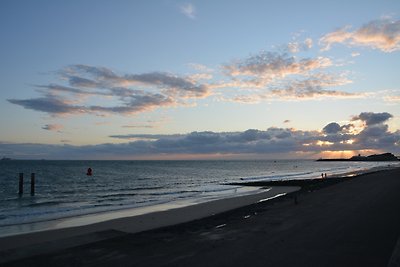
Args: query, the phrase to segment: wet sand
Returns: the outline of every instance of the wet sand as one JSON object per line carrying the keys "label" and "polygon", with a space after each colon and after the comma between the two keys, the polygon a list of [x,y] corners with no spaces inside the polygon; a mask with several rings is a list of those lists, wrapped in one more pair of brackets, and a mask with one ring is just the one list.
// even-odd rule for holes
{"label": "wet sand", "polygon": [[[106,229],[67,238],[29,245],[23,248],[12,248],[0,251],[3,266],[247,266],[389,266],[398,266],[400,255],[400,169],[395,169],[362,175],[352,178],[309,185],[304,185],[301,191],[267,201],[261,202],[185,223],[137,233],[127,233],[122,230]],[[27,257],[29,251],[37,256]]]}
{"label": "wet sand", "polygon": [[128,233],[135,233],[188,222],[215,215],[220,213],[277,197],[300,189],[300,186],[276,186],[258,187],[240,187],[236,196],[202,202],[192,201],[178,201],[146,207],[120,210],[61,219],[24,225],[13,226],[11,235],[0,237],[0,263],[16,259],[50,252],[93,242]]}

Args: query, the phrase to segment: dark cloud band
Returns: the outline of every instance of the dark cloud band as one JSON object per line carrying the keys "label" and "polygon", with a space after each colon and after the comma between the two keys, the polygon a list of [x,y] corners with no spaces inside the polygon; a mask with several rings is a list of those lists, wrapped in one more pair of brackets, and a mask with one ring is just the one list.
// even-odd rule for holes
{"label": "dark cloud band", "polygon": [[25,157],[35,157],[36,151],[47,151],[45,155],[40,155],[40,158],[46,157],[59,158],[131,158],[149,155],[179,154],[183,155],[188,154],[206,155],[213,154],[227,155],[238,154],[296,153],[301,152],[319,153],[324,151],[363,150],[382,150],[400,154],[400,131],[390,132],[382,117],[381,113],[361,113],[358,117],[366,118],[361,114],[369,114],[368,119],[375,116],[380,118],[379,123],[367,124],[357,133],[351,132],[351,124],[341,125],[335,122],[330,123],[324,127],[322,131],[304,131],[287,128],[270,128],[266,130],[249,129],[243,132],[194,132],[187,134],[166,135],[136,134],[126,135],[114,135],[109,137],[136,141],[120,144],[103,144],[88,146],[26,144],[0,144],[0,154],[12,157],[14,153],[25,153]]}

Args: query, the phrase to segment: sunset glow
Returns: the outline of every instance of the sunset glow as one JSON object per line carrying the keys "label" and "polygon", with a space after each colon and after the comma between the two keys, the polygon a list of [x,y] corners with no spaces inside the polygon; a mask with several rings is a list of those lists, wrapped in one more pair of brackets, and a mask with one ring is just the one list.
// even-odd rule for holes
{"label": "sunset glow", "polygon": [[[323,3],[311,0],[298,5],[296,1],[281,2],[257,1],[253,2],[209,1],[173,2],[123,1],[118,4],[105,1],[96,2],[96,12],[86,12],[94,7],[92,2],[6,1],[0,3],[0,27],[3,39],[0,52],[2,77],[1,106],[0,157],[35,159],[133,159],[296,158],[300,155],[332,157],[345,157],[367,151],[400,153],[400,77],[398,73],[400,66],[400,1],[378,2]],[[296,8],[289,9],[290,4],[296,4]]]}

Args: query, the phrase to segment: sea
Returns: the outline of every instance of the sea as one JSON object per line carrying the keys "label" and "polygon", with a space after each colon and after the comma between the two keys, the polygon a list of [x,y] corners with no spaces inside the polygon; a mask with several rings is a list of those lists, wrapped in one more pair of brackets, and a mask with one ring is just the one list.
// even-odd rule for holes
{"label": "sea", "polygon": [[[256,192],[257,188],[250,190],[243,190],[247,187],[228,185],[230,183],[290,179],[307,179],[320,178],[322,173],[327,173],[328,178],[337,175],[350,175],[356,172],[361,172],[380,167],[385,167],[398,163],[378,162],[319,162],[312,160],[248,160],[156,161],[86,161],[16,160],[2,160],[0,164],[0,236],[13,234],[10,229],[19,229],[14,226],[27,225],[73,217],[129,209],[140,208],[175,202],[197,203],[236,196],[240,194],[250,194]],[[24,173],[24,193],[19,195],[19,173]],[[35,195],[30,194],[31,173],[35,173]],[[92,169],[92,176],[86,175],[88,167]],[[30,229],[26,227],[21,229]]]}

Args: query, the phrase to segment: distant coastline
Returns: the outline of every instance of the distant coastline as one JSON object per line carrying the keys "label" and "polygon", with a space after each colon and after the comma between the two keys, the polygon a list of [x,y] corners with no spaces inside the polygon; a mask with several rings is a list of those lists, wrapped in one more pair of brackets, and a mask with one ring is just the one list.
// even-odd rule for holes
{"label": "distant coastline", "polygon": [[358,156],[354,156],[350,158],[346,158],[326,159],[319,159],[316,161],[399,161],[400,159],[391,153],[384,153],[382,154],[377,154],[366,156],[362,156],[359,154]]}

